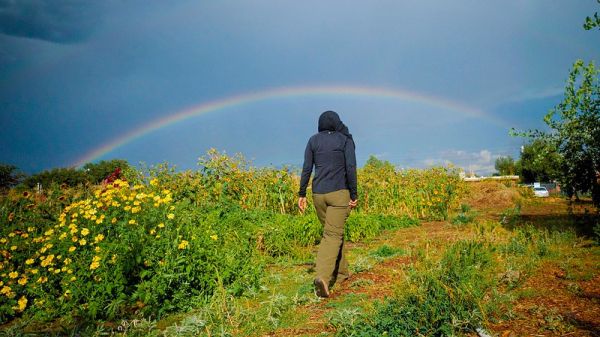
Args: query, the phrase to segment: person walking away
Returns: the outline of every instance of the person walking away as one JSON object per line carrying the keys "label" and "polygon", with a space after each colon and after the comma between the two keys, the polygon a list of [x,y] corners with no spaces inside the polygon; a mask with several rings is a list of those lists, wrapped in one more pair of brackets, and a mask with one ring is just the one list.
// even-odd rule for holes
{"label": "person walking away", "polygon": [[314,166],[315,172],[312,183],[313,200],[319,221],[324,227],[323,236],[319,245],[316,260],[316,276],[314,283],[316,294],[321,297],[328,297],[330,288],[334,285],[337,280],[344,281],[349,277],[348,263],[345,258],[344,249],[344,226],[351,209],[357,206],[357,182],[355,148],[354,140],[347,127],[340,119],[339,115],[333,111],[326,111],[320,115],[318,123],[318,132],[309,139],[305,151],[303,168],[301,176],[298,204],[299,209],[304,212],[307,206],[306,192],[308,183]]}

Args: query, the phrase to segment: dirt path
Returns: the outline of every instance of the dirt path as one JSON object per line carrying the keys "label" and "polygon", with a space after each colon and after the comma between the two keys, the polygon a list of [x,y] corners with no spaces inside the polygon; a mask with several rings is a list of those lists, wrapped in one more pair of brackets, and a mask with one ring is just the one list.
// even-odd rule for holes
{"label": "dirt path", "polygon": [[[280,329],[264,336],[307,336],[325,333],[335,334],[335,329],[329,323],[327,315],[336,309],[332,303],[341,302],[346,298],[352,296],[359,296],[361,300],[380,301],[389,296],[393,295],[394,289],[403,275],[403,269],[412,262],[409,256],[398,256],[387,259],[380,263],[375,264],[372,269],[351,275],[350,279],[336,286],[332,291],[331,297],[319,302],[295,308],[295,315],[304,315],[308,317],[303,326]],[[387,232],[378,239],[369,243],[370,246],[380,246],[384,244],[406,250],[413,246],[425,245],[427,250],[427,242],[445,245],[449,242],[464,238],[471,235],[469,230],[464,227],[452,226],[445,222],[427,222],[418,227],[408,228]],[[364,244],[356,244],[349,247],[350,251],[358,246],[364,246]]]}
{"label": "dirt path", "polygon": [[[492,324],[488,327],[494,335],[503,337],[522,336],[600,336],[600,256],[597,254],[586,259],[566,262],[562,267],[555,263],[545,263],[518,288],[525,295],[512,302],[513,308],[507,320]],[[302,336],[331,335],[335,334],[335,328],[330,325],[329,315],[336,310],[337,304],[353,298],[371,302],[380,301],[394,293],[394,289],[401,282],[405,268],[413,262],[410,257],[404,255],[390,258],[374,265],[371,269],[352,275],[349,280],[335,287],[330,298],[319,302],[293,308],[293,315],[307,317],[304,321],[293,326],[277,330],[264,336]],[[401,229],[385,233],[378,239],[366,244],[356,244],[349,247],[350,257],[354,249],[380,246],[384,244],[407,251],[416,247],[424,247],[427,252],[430,246],[445,246],[450,242],[470,237],[473,233],[473,226],[455,226],[445,222],[424,222],[420,227]],[[543,200],[530,200],[523,203],[516,217],[517,226],[525,223],[547,227],[563,225],[567,222],[580,232],[580,228],[595,210],[588,203],[568,204],[564,199],[550,198]],[[480,220],[501,220],[506,214],[506,210],[515,207],[514,200],[518,195],[504,191],[496,194],[501,196],[502,202],[487,201],[481,208],[474,208]],[[506,202],[507,198],[513,198],[510,203]]]}

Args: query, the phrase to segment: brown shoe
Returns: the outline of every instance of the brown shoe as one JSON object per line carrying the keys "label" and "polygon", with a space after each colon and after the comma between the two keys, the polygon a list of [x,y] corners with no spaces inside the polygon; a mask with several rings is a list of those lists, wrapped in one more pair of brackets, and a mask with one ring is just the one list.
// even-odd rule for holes
{"label": "brown shoe", "polygon": [[326,298],[329,297],[329,292],[327,284],[320,278],[315,278],[317,279],[314,279],[315,292],[318,297]]}

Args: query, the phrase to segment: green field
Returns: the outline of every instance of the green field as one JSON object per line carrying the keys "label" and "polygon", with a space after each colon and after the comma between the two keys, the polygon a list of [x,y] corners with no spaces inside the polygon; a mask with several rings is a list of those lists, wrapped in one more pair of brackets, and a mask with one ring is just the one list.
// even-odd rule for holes
{"label": "green field", "polygon": [[[0,283],[0,336],[58,335],[103,336],[350,336],[473,335],[479,328],[507,336],[533,333],[591,335],[598,326],[599,248],[593,239],[600,229],[596,209],[584,201],[572,205],[559,198],[535,200],[528,191],[505,183],[465,184],[453,169],[397,170],[385,163],[372,163],[359,170],[359,208],[350,216],[345,233],[353,277],[333,289],[333,297],[320,301],[312,290],[314,252],[322,231],[313,211],[300,215],[295,207],[298,176],[289,169],[253,168],[240,156],[232,157],[213,151],[201,158],[199,171],[177,172],[165,165],[142,171],[128,171],[124,180],[104,186],[52,187],[39,194],[23,190],[11,190],[0,202]],[[534,324],[522,324],[534,318]]]}

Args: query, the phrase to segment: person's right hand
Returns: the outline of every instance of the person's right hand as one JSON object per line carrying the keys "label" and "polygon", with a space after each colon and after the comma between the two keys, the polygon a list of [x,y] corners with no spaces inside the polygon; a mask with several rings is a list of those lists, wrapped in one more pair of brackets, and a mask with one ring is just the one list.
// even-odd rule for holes
{"label": "person's right hand", "polygon": [[358,199],[354,200],[350,200],[349,205],[350,209],[356,208],[358,203]]}
{"label": "person's right hand", "polygon": [[298,200],[298,206],[302,214],[305,210],[307,206],[307,201],[306,197],[300,197]]}

